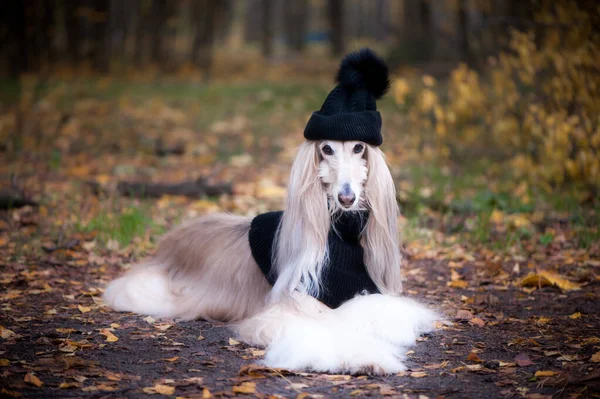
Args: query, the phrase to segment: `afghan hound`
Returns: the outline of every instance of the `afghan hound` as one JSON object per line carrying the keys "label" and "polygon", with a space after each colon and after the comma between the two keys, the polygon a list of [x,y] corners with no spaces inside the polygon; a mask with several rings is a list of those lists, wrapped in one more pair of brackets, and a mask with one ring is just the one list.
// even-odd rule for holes
{"label": "afghan hound", "polygon": [[[162,318],[197,319],[227,322],[243,342],[267,347],[264,361],[268,366],[292,369],[307,369],[323,372],[374,373],[381,374],[398,372],[404,368],[402,359],[406,346],[413,344],[418,335],[431,329],[436,318],[435,313],[411,299],[401,297],[401,258],[397,218],[399,214],[393,180],[381,149],[362,141],[308,140],[301,145],[291,168],[285,210],[266,219],[272,220],[271,243],[263,263],[273,264],[270,272],[265,270],[255,247],[251,247],[252,233],[258,228],[252,218],[225,214],[214,214],[198,218],[176,228],[163,238],[154,257],[149,261],[135,266],[108,286],[104,294],[104,302],[114,310],[135,312]],[[326,301],[328,285],[337,284],[330,271],[338,258],[345,262],[345,251],[356,251],[372,287],[337,302]],[[349,217],[359,218],[355,236],[342,242],[341,252],[330,243],[342,236],[339,221]],[[359,275],[358,271],[348,273],[350,280]]]}

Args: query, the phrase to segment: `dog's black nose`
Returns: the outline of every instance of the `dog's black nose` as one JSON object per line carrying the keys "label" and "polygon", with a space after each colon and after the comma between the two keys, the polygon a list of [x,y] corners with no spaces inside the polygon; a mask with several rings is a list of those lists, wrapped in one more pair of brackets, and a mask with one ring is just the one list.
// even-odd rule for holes
{"label": "dog's black nose", "polygon": [[340,194],[338,195],[338,199],[341,205],[345,207],[351,207],[354,203],[356,199],[356,197],[354,193],[352,193],[347,195],[345,194]]}

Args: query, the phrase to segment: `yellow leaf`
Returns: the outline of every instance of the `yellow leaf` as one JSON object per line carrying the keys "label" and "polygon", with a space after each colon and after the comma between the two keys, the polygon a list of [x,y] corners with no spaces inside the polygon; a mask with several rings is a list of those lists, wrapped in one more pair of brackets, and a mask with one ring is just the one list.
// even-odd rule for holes
{"label": "yellow leaf", "polygon": [[452,280],[454,281],[447,282],[447,286],[454,288],[458,288],[465,289],[468,287],[468,283],[466,281],[462,280]]}
{"label": "yellow leaf", "polygon": [[16,335],[14,332],[2,326],[0,326],[0,335],[3,339],[7,339]]}
{"label": "yellow leaf", "polygon": [[81,384],[77,382],[61,382],[59,386],[59,388],[64,389],[76,388],[80,388],[81,386]]}
{"label": "yellow leaf", "polygon": [[576,312],[572,314],[568,317],[571,319],[575,320],[581,318],[582,314],[580,312]]}
{"label": "yellow leaf", "polygon": [[252,382],[243,382],[243,383],[239,385],[232,388],[234,394],[240,393],[243,394],[250,394],[255,393],[256,387],[256,383]]}
{"label": "yellow leaf", "polygon": [[598,352],[595,353],[595,354],[591,356],[590,360],[595,363],[600,363],[600,351]]}
{"label": "yellow leaf", "polygon": [[71,328],[56,328],[55,330],[60,333],[66,334],[70,334],[76,331],[75,329]]}
{"label": "yellow leaf", "polygon": [[44,384],[38,377],[31,373],[27,373],[24,378],[24,382],[40,387]]}
{"label": "yellow leaf", "polygon": [[600,338],[593,336],[594,337],[587,338],[583,340],[582,340],[581,344],[584,345],[594,345],[600,343]]}
{"label": "yellow leaf", "polygon": [[158,324],[154,324],[155,329],[159,330],[160,331],[165,331],[173,326],[172,325],[172,324],[165,323],[162,323]]}
{"label": "yellow leaf", "polygon": [[86,306],[78,305],[78,308],[81,313],[86,313],[91,311],[91,308]]}
{"label": "yellow leaf", "polygon": [[174,356],[176,357],[162,359],[165,361],[168,362],[176,362],[179,358],[178,356]]}
{"label": "yellow leaf", "polygon": [[10,361],[7,359],[3,358],[1,359],[0,360],[0,367],[5,367],[10,365]]}
{"label": "yellow leaf", "polygon": [[531,273],[523,278],[520,283],[521,286],[541,286],[554,285],[565,291],[576,290],[580,289],[579,285],[568,280],[562,277],[558,274],[554,272],[548,271],[541,271],[537,273]]}
{"label": "yellow leaf", "polygon": [[149,387],[143,388],[143,392],[147,393],[148,394],[156,394],[156,393],[169,396],[174,394],[175,390],[175,387],[170,386],[161,384],[156,384],[152,387]]}
{"label": "yellow leaf", "polygon": [[213,396],[207,388],[205,388],[203,389],[202,398],[205,399],[209,399],[213,397]]}
{"label": "yellow leaf", "polygon": [[175,387],[160,384],[156,384],[154,387],[155,391],[160,394],[167,395],[173,395],[175,391]]}
{"label": "yellow leaf", "polygon": [[535,372],[535,377],[551,377],[557,374],[556,372],[552,371],[544,371],[540,370]]}
{"label": "yellow leaf", "polygon": [[240,344],[240,342],[232,338],[229,338],[229,345],[231,346],[235,346]]}
{"label": "yellow leaf", "polygon": [[414,378],[422,378],[427,376],[429,375],[425,372],[414,372],[410,373],[410,376]]}
{"label": "yellow leaf", "polygon": [[59,346],[59,350],[62,352],[71,353],[76,351],[77,349],[77,347],[72,341],[68,340],[64,340]]}
{"label": "yellow leaf", "polygon": [[472,325],[476,325],[479,327],[484,327],[485,325],[485,321],[480,318],[476,317],[470,320],[469,319],[469,323],[474,324]]}
{"label": "yellow leaf", "polygon": [[260,357],[265,355],[265,350],[252,350],[251,352],[253,357]]}
{"label": "yellow leaf", "polygon": [[114,342],[118,341],[118,337],[115,336],[112,332],[107,329],[101,329],[100,332],[100,334],[105,336],[107,342]]}

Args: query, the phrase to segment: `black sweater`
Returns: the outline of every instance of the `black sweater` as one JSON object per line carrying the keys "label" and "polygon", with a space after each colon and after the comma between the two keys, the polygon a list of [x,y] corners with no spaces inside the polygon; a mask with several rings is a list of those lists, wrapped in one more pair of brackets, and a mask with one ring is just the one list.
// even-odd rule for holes
{"label": "black sweater", "polygon": [[[321,275],[322,285],[317,299],[332,308],[336,308],[356,295],[365,291],[369,293],[379,293],[378,289],[367,273],[363,258],[364,250],[360,244],[359,237],[368,217],[368,212],[343,212],[340,217],[336,219],[330,230],[328,238],[329,262],[324,267]],[[249,235],[249,241],[252,254],[256,262],[271,285],[274,285],[277,278],[276,271],[272,266],[272,254],[276,232],[283,213],[283,211],[260,214],[252,220]]]}

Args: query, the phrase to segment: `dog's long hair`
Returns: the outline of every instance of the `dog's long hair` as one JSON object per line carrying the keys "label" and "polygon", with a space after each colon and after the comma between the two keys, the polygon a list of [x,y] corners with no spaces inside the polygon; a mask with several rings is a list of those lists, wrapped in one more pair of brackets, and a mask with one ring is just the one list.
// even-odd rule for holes
{"label": "dog's long hair", "polygon": [[[307,141],[301,146],[291,169],[286,206],[276,237],[277,244],[273,263],[277,268],[278,278],[271,295],[276,300],[295,291],[314,296],[318,295],[321,271],[328,261],[327,240],[330,229],[332,216],[337,210],[337,202],[331,201],[319,177],[320,158],[317,143]],[[399,295],[402,289],[401,278],[401,261],[397,224],[398,210],[395,187],[383,154],[378,148],[366,145],[367,177],[364,187],[363,201],[370,214],[365,230],[361,236],[361,240],[365,253],[365,262],[369,275],[383,294]]]}
{"label": "dog's long hair", "polygon": [[[383,154],[379,149],[365,144],[363,153],[352,160],[353,187],[357,198],[352,210],[365,209],[370,213],[360,239],[364,252],[364,261],[369,275],[381,293],[353,298],[337,309],[331,309],[314,298],[321,287],[321,274],[328,261],[328,238],[333,218],[344,211],[334,197],[336,193],[331,175],[344,172],[335,160],[325,166],[319,141],[306,141],[300,148],[291,170],[286,207],[276,234],[273,261],[278,275],[275,285],[271,287],[252,256],[248,240],[251,218],[224,214],[213,214],[190,221],[168,233],[161,242],[154,258],[132,268],[123,276],[110,283],[104,294],[104,301],[113,309],[157,316],[230,322],[240,338],[248,343],[267,346],[266,362],[271,366],[334,372],[347,371],[395,372],[402,369],[402,347],[413,342],[418,334],[430,328],[435,314],[413,301],[398,297],[401,291],[401,261],[397,223],[398,209],[394,184]],[[331,146],[344,146],[342,141]]]}

